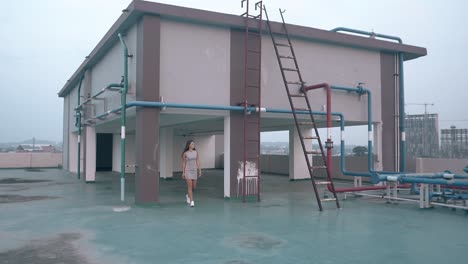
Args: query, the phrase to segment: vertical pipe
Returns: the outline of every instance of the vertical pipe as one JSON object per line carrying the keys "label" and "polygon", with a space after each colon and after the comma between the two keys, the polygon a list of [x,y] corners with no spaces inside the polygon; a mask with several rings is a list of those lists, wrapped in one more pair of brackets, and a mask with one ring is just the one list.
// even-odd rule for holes
{"label": "vertical pipe", "polygon": [[405,110],[404,87],[404,70],[403,66],[404,62],[404,56],[402,52],[400,52],[399,55],[399,80],[400,112],[400,131],[401,135],[400,146],[400,172],[406,172],[406,142],[405,121]]}
{"label": "vertical pipe", "polygon": [[247,144],[246,134],[247,119],[247,108],[248,104],[247,99],[247,88],[248,62],[249,36],[249,0],[246,0],[245,26],[244,46],[244,100],[243,104],[244,108],[243,131],[243,158],[244,156],[243,165],[242,190],[242,196],[243,196],[242,200],[245,204],[246,200],[246,195],[248,195],[246,188],[246,182],[247,150],[246,152]]}
{"label": "vertical pipe", "polygon": [[[81,122],[81,109],[79,110],[77,110],[77,116],[78,134],[78,138],[77,143],[78,141],[78,145],[77,168],[77,178],[80,179],[80,171],[81,163],[80,165],[81,159],[81,132],[82,127]],[[84,74],[80,79],[79,85],[78,88],[77,102],[77,106],[80,106],[81,92],[81,87],[84,76]]]}
{"label": "vertical pipe", "polygon": [[125,195],[125,156],[125,151],[126,141],[125,137],[126,125],[126,96],[128,89],[128,49],[124,39],[121,33],[119,33],[118,36],[124,48],[124,84],[121,96],[121,154],[121,175],[120,179],[121,183],[121,201],[124,201]]}
{"label": "vertical pipe", "polygon": [[261,155],[260,142],[261,134],[260,136],[261,130],[261,122],[260,124],[261,118],[261,70],[262,60],[261,62],[262,54],[261,55],[262,47],[262,26],[263,6],[262,1],[258,1],[260,2],[257,2],[255,8],[259,8],[260,12],[259,17],[259,36],[259,51],[258,56],[259,60],[258,83],[258,107],[260,111],[258,111],[258,139],[259,139],[258,143],[258,147],[257,151],[258,155],[257,174],[258,172],[257,183],[257,198],[259,203],[261,200]]}

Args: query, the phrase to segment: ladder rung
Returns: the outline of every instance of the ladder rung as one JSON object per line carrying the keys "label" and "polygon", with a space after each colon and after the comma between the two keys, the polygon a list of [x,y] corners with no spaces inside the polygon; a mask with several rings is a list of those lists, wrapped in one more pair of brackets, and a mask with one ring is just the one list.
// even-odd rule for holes
{"label": "ladder rung", "polygon": [[247,141],[259,142],[261,140],[255,139],[247,139]]}
{"label": "ladder rung", "polygon": [[325,202],[332,201],[336,201],[336,198],[323,198],[325,199],[320,199],[320,201]]}
{"label": "ladder rung", "polygon": [[248,67],[247,69],[251,70],[260,71],[260,69],[258,68],[254,68]]}
{"label": "ladder rung", "polygon": [[298,125],[314,125],[314,122],[297,122]]}
{"label": "ladder rung", "polygon": [[312,170],[319,169],[327,169],[327,166],[312,166],[311,168]]}
{"label": "ladder rung", "polygon": [[304,139],[309,139],[314,140],[315,139],[319,139],[319,137],[310,136],[301,137]]}
{"label": "ladder rung", "polygon": [[320,151],[305,151],[307,155],[308,154],[322,154],[322,152]]}
{"label": "ladder rung", "polygon": [[248,87],[253,88],[258,88],[261,86],[252,85],[248,85]]}
{"label": "ladder rung", "polygon": [[293,71],[297,72],[298,70],[299,69],[287,68],[282,68],[283,71]]}
{"label": "ladder rung", "polygon": [[271,32],[271,34],[275,35],[284,36],[288,36],[284,33],[278,32]]}
{"label": "ladder rung", "polygon": [[287,82],[287,84],[295,84],[300,85],[303,83],[298,81],[297,81],[295,82]]}
{"label": "ladder rung", "polygon": [[303,94],[290,94],[290,97],[305,97],[305,95]]}
{"label": "ladder rung", "polygon": [[284,56],[280,55],[279,57],[285,59],[296,59],[294,57],[290,56]]}
{"label": "ladder rung", "polygon": [[329,181],[318,181],[314,183],[317,185],[327,185],[332,183]]}
{"label": "ladder rung", "polygon": [[290,46],[289,44],[279,43],[275,43],[277,42],[273,43],[277,46],[291,47]]}
{"label": "ladder rung", "polygon": [[245,176],[245,178],[259,178],[259,176],[258,175],[254,176],[250,175],[251,176]]}
{"label": "ladder rung", "polygon": [[256,121],[247,121],[247,123],[251,123],[258,124],[260,122]]}
{"label": "ladder rung", "polygon": [[294,108],[294,111],[311,111],[307,108]]}
{"label": "ladder rung", "polygon": [[256,53],[260,53],[260,51],[254,50],[248,50],[248,52]]}

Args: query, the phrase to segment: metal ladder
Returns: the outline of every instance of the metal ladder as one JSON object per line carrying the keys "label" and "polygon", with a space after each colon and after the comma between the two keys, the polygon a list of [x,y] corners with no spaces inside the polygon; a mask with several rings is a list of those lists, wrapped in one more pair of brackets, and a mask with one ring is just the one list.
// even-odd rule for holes
{"label": "metal ladder", "polygon": [[[241,6],[246,8],[246,12],[241,15],[244,19],[245,25],[244,77],[244,100],[240,105],[244,107],[243,126],[243,163],[242,192],[242,201],[245,202],[248,196],[257,196],[257,200],[261,201],[260,192],[261,181],[260,174],[261,169],[260,162],[260,140],[261,118],[260,111],[252,112],[248,111],[247,107],[255,107],[260,110],[261,104],[261,53],[262,21],[263,10],[261,1],[255,2],[254,7],[258,14],[254,15],[250,14],[250,5],[249,0],[241,0]],[[247,147],[251,144],[257,145],[255,153],[247,153]],[[250,41],[249,38],[258,38],[257,41]],[[254,76],[253,81],[249,79],[249,76]],[[248,131],[255,131],[255,133],[248,133]]]}
{"label": "metal ladder", "polygon": [[[305,91],[304,86],[305,82],[303,81],[299,67],[289,35],[286,26],[283,15],[284,11],[280,10],[282,21],[282,33],[273,32],[271,26],[265,6],[264,10],[270,34],[277,58],[284,83],[296,126],[297,131],[299,136],[306,161],[311,181],[315,194],[320,212],[323,210],[322,202],[334,201],[338,209],[340,206],[335,190],[331,175],[330,167],[328,166],[326,157],[311,108],[310,102]],[[320,198],[318,186],[327,186],[329,191],[333,193],[333,198]],[[313,166],[310,161],[313,154],[319,154],[323,160],[323,165],[317,166]],[[322,170],[325,170],[327,176],[325,181],[319,181],[315,179],[314,172]],[[313,126],[313,136],[303,136],[301,130],[303,126]],[[303,112],[307,110],[310,121],[307,122],[299,121],[297,116],[299,112]],[[306,147],[308,145],[311,149],[313,140],[317,140],[319,145],[320,150],[315,151]],[[305,100],[307,108],[301,108],[295,107],[295,103],[298,104],[297,100]],[[281,43],[276,40],[275,35],[283,37],[287,39],[287,43]],[[284,61],[294,62],[293,67],[284,67]],[[299,88],[297,93],[291,93],[291,86],[295,86]],[[287,79],[287,72],[295,76],[293,81],[290,76]],[[279,48],[282,49],[283,54],[280,55]],[[311,143],[306,145],[305,140]],[[289,50],[289,54],[284,52]]]}

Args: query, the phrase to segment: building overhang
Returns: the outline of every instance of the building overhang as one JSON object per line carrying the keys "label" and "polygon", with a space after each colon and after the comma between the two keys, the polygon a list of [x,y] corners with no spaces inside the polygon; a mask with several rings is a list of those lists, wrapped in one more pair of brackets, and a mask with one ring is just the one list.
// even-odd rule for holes
{"label": "building overhang", "polygon": [[[191,23],[236,29],[244,29],[244,18],[239,16],[209,11],[144,1],[138,0],[134,0],[127,8],[123,10],[121,15],[79,67],[58,93],[59,97],[65,97],[78,83],[80,78],[86,70],[92,68],[107,52],[115,43],[119,41],[117,34],[124,33],[137,22],[144,15],[159,16],[163,18]],[[340,33],[296,25],[288,24],[288,31],[291,37],[294,38],[329,44],[390,53],[404,53],[404,60],[410,60],[427,55],[427,52],[425,48],[372,38]],[[275,22],[271,22],[273,32],[281,32],[281,23]],[[268,29],[265,21],[264,29]]]}

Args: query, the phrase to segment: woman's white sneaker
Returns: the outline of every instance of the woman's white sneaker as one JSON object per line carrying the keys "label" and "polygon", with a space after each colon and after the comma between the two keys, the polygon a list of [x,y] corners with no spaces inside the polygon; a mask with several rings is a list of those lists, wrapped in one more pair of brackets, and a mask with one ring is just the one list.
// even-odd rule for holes
{"label": "woman's white sneaker", "polygon": [[187,193],[186,196],[186,200],[187,204],[190,204],[190,199]]}
{"label": "woman's white sneaker", "polygon": [[194,207],[195,203],[194,205],[194,201],[191,201],[190,204],[191,207]]}

